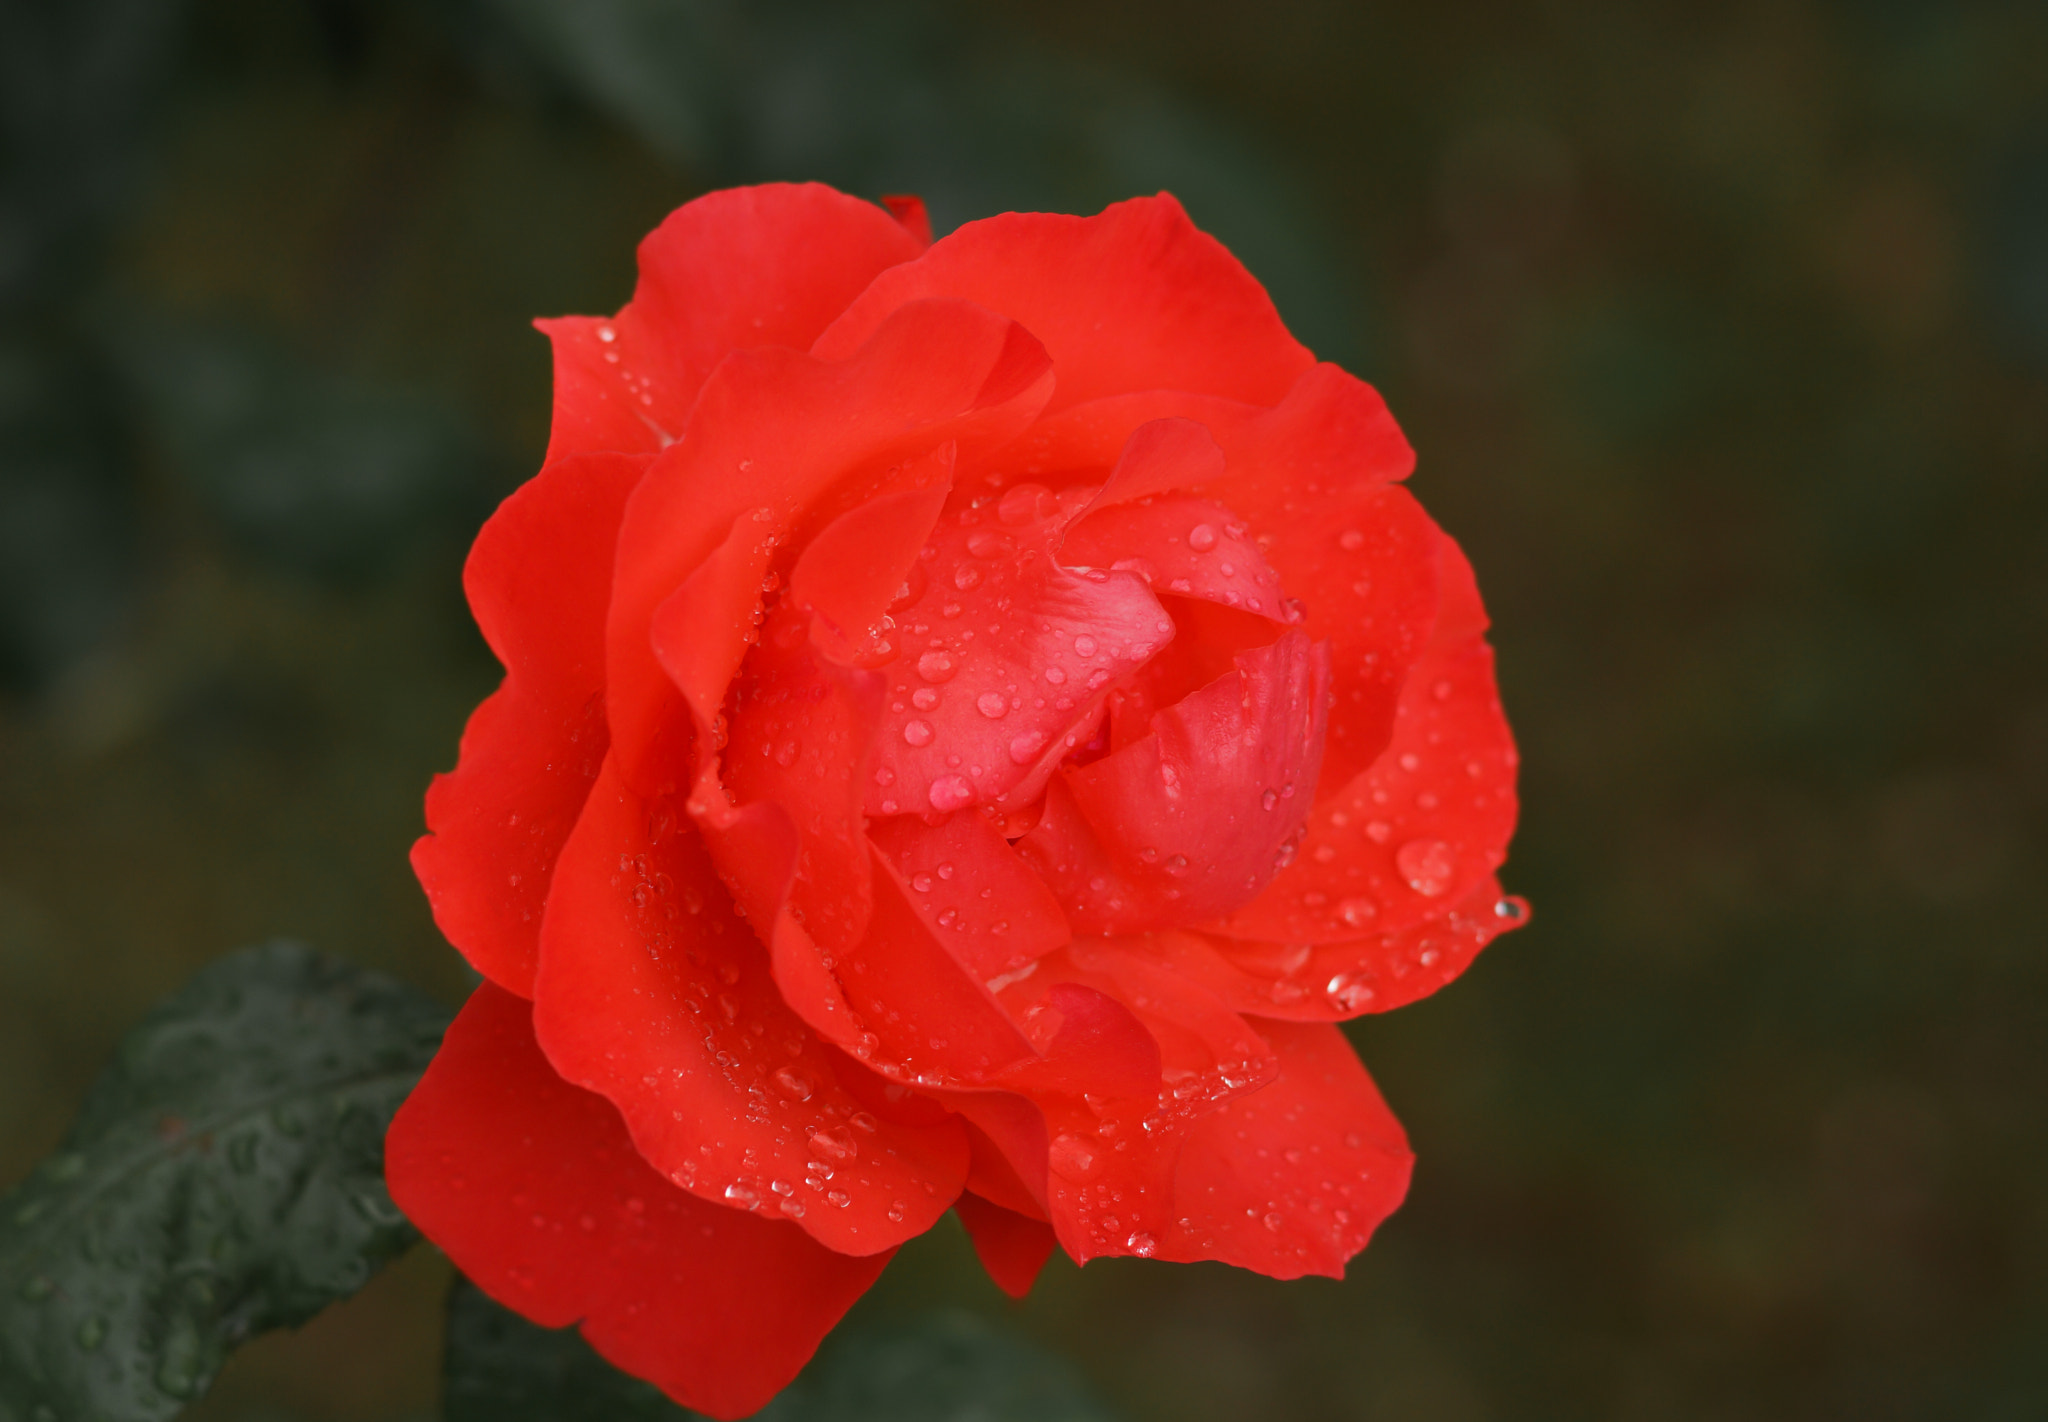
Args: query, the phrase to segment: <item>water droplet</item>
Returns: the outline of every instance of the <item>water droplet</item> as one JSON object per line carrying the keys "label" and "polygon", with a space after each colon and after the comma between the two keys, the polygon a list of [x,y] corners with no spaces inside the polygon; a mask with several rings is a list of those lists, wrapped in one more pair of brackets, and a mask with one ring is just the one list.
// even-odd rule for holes
{"label": "water droplet", "polygon": [[978,585],[982,576],[980,570],[971,564],[963,563],[955,569],[953,577],[954,586],[961,591],[967,591]]}
{"label": "water droplet", "polygon": [[1187,871],[1189,862],[1185,856],[1180,854],[1174,854],[1168,858],[1163,866],[1167,873],[1176,876],[1184,875]]}
{"label": "water droplet", "polygon": [[843,1209],[848,1207],[851,1202],[851,1196],[847,1192],[835,1189],[827,1192],[825,1197],[828,1203],[837,1208]]}
{"label": "water droplet", "polygon": [[807,1100],[813,1093],[813,1086],[809,1079],[795,1069],[786,1066],[774,1072],[774,1079],[783,1092],[798,1101]]}
{"label": "water droplet", "polygon": [[811,1152],[829,1162],[842,1163],[855,1157],[859,1151],[857,1143],[848,1131],[840,1127],[825,1127],[813,1132],[809,1139]]}
{"label": "water droplet", "polygon": [[1151,1234],[1140,1231],[1131,1234],[1125,1242],[1125,1247],[1133,1254],[1143,1257],[1150,1257],[1155,1253],[1157,1246],[1156,1241]]}
{"label": "water droplet", "polygon": [[1270,811],[1275,808],[1280,798],[1277,791],[1269,788],[1263,792],[1261,799],[1262,809]]}
{"label": "water droplet", "polygon": [[797,758],[800,751],[800,746],[798,742],[793,740],[785,742],[777,748],[774,758],[779,766],[786,768],[792,765]]}
{"label": "water droplet", "polygon": [[928,793],[929,800],[934,810],[947,812],[958,809],[972,802],[974,794],[971,784],[964,776],[957,774],[948,774],[933,781]]}
{"label": "water droplet", "polygon": [[1098,1161],[1095,1149],[1079,1137],[1068,1134],[1056,1137],[1049,1146],[1048,1162],[1052,1170],[1068,1179],[1086,1179],[1095,1171]]}
{"label": "water droplet", "polygon": [[1217,541],[1216,529],[1205,523],[1195,525],[1188,533],[1187,540],[1190,547],[1197,551],[1206,551],[1214,547]]}
{"label": "water droplet", "polygon": [[1340,534],[1338,540],[1340,548],[1348,552],[1356,552],[1364,546],[1365,536],[1360,530],[1350,529]]}
{"label": "water droplet", "polygon": [[1365,829],[1366,835],[1376,843],[1384,844],[1391,838],[1392,828],[1387,822],[1375,820],[1367,823]]}
{"label": "water droplet", "polygon": [[1365,1010],[1375,996],[1374,990],[1360,975],[1353,973],[1339,973],[1331,978],[1326,987],[1326,993],[1333,1005],[1343,1012],[1357,1012]]}
{"label": "water droplet", "polygon": [[917,893],[929,893],[933,885],[933,878],[929,873],[919,872],[910,877],[911,886]]}
{"label": "water droplet", "polygon": [[989,691],[981,694],[976,701],[977,710],[990,719],[999,719],[1006,715],[1009,708],[1007,700],[1000,692]]}
{"label": "water droplet", "polygon": [[1013,738],[1009,746],[1009,754],[1015,764],[1024,765],[1032,763],[1043,750],[1049,739],[1046,733],[1039,731],[1031,731]]}
{"label": "water droplet", "polygon": [[1097,640],[1087,634],[1079,634],[1073,640],[1073,648],[1078,655],[1084,657],[1091,657],[1096,654],[1098,647]]}
{"label": "water droplet", "polygon": [[932,741],[934,734],[933,729],[929,723],[920,719],[913,719],[905,723],[902,734],[905,742],[914,747],[921,747],[927,745]]}
{"label": "water droplet", "polygon": [[1376,916],[1378,911],[1377,905],[1370,899],[1354,897],[1341,900],[1336,907],[1337,917],[1346,925],[1354,928],[1361,927]]}
{"label": "water droplet", "polygon": [[997,515],[1000,522],[1013,527],[1027,524],[1045,516],[1051,501],[1051,491],[1041,484],[1026,483],[1017,485],[1005,492],[997,504]]}
{"label": "water droplet", "polygon": [[1497,917],[1519,923],[1527,918],[1529,911],[1527,902],[1517,896],[1508,896],[1498,901],[1493,909]]}
{"label": "water droplet", "polygon": [[974,557],[988,559],[999,557],[1012,551],[1014,546],[1008,536],[992,530],[983,529],[971,534],[966,541],[967,550]]}
{"label": "water droplet", "polygon": [[1441,895],[1450,888],[1455,872],[1455,859],[1450,846],[1439,840],[1412,840],[1400,847],[1395,856],[1396,867],[1403,877],[1416,892],[1431,897]]}
{"label": "water droplet", "polygon": [[1061,685],[1068,679],[1065,670],[1057,666],[1048,666],[1044,672],[1044,678],[1051,685]]}
{"label": "water droplet", "polygon": [[770,1182],[769,1188],[774,1194],[784,1197],[793,1196],[796,1187],[790,1182],[780,1179],[775,1179]]}
{"label": "water droplet", "polygon": [[1263,1216],[1262,1222],[1265,1228],[1273,1232],[1278,1232],[1284,1223],[1284,1217],[1277,1212],[1269,1212]]}
{"label": "water droplet", "polygon": [[893,769],[887,766],[878,766],[874,772],[874,781],[877,786],[886,787],[894,783],[896,775]]}
{"label": "water droplet", "polygon": [[927,651],[920,656],[917,663],[918,674],[928,682],[942,683],[951,679],[957,673],[957,666],[952,656],[947,651],[935,649]]}
{"label": "water droplet", "polygon": [[927,686],[917,688],[912,694],[910,699],[913,706],[922,711],[930,711],[936,707],[940,699],[939,693],[932,687]]}
{"label": "water droplet", "polygon": [[740,1182],[734,1182],[725,1187],[724,1198],[742,1207],[751,1207],[758,1202],[758,1193],[750,1187]]}
{"label": "water droplet", "polygon": [[1420,769],[1421,758],[1412,751],[1399,756],[1398,762],[1402,770],[1412,773]]}

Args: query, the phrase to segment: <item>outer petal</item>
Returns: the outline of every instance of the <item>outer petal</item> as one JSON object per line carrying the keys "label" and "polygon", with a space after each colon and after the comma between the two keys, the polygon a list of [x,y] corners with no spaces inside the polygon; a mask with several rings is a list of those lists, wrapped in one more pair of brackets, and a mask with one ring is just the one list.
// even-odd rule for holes
{"label": "outer petal", "polygon": [[1195,228],[1175,198],[1164,194],[1115,204],[1094,217],[1009,213],[965,225],[937,242],[917,261],[882,274],[817,341],[816,352],[830,359],[855,349],[900,305],[928,296],[959,296],[1015,317],[1045,344],[1060,374],[1052,409],[1134,389],[1173,388],[1269,406],[1281,399],[1314,359],[1286,330],[1264,289],[1218,241]]}
{"label": "outer petal", "polygon": [[603,706],[603,630],[617,530],[627,496],[648,464],[644,456],[598,455],[557,459],[505,501],[481,530],[465,565],[465,588],[479,626],[508,673],[503,684],[469,719],[456,771],[436,777],[425,802],[430,833],[415,843],[411,858],[444,935],[488,978],[515,993],[531,997],[541,915],[558,852],[570,833],[608,746]]}
{"label": "outer petal", "polygon": [[549,455],[609,449],[654,452],[678,435],[703,382],[730,351],[765,346],[807,348],[879,272],[916,256],[928,242],[884,209],[819,185],[768,184],[713,192],[680,207],[640,244],[636,296],[615,318],[569,317],[537,323],[555,344],[555,403]]}
{"label": "outer petal", "polygon": [[527,1004],[486,983],[457,1017],[433,1063],[392,1124],[386,1143],[386,1171],[393,1197],[406,1214],[489,1295],[546,1327],[582,1321],[585,1338],[611,1362],[654,1383],[685,1406],[725,1419],[752,1414],[792,1379],[825,1334],[876,1278],[890,1254],[851,1257],[820,1246],[797,1228],[710,1204],[663,1181],[636,1153],[616,1112],[601,1098],[572,1087],[555,1075],[535,1043]]}
{"label": "outer petal", "polygon": [[1182,1147],[1175,1179],[1173,1228],[1158,1242],[1157,1257],[1184,1261],[1217,1259],[1281,1279],[1313,1274],[1342,1277],[1346,1260],[1363,1249],[1374,1229],[1405,1197],[1413,1160],[1402,1130],[1339,1029],[1331,1025],[1265,1022],[1260,1029],[1280,1060],[1280,1077],[1253,1093],[1233,1100],[1195,1124]]}
{"label": "outer petal", "polygon": [[[1043,349],[1013,322],[960,302],[919,302],[895,314],[869,343],[843,361],[827,362],[789,351],[736,352],[706,384],[692,417],[691,435],[657,460],[635,492],[622,522],[607,630],[608,715],[623,774],[645,794],[672,788],[706,769],[715,746],[702,744],[690,755],[694,724],[711,726],[752,639],[754,619],[779,546],[802,546],[853,505],[945,474],[929,453],[951,440],[964,460],[1013,437],[1042,406],[1053,381]],[[688,582],[699,584],[692,601],[704,609],[696,635],[657,654],[649,634],[656,610]],[[725,545],[716,567],[703,567]]]}
{"label": "outer petal", "polygon": [[951,1205],[965,1178],[969,1148],[957,1121],[911,1127],[872,1117],[839,1079],[834,1058],[784,1000],[758,938],[734,910],[695,830],[669,803],[644,801],[627,788],[609,760],[561,857],[545,920],[534,1024],[549,1058],[566,1079],[601,1093],[619,1108],[642,1155],[667,1178],[705,1198],[774,1218],[791,1217],[821,1242],[844,1253],[875,1253],[924,1231]]}
{"label": "outer petal", "polygon": [[992,1280],[1015,1300],[1025,1298],[1057,1242],[1053,1228],[1044,1221],[1008,1210],[972,1193],[965,1193],[955,1202],[955,1210],[969,1234],[979,1258]]}

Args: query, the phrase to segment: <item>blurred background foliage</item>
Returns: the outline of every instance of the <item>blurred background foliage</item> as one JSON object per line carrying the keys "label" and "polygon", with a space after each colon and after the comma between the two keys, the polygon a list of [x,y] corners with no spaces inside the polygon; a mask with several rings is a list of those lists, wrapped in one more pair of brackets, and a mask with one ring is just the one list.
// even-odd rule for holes
{"label": "blurred background foliage", "polygon": [[[876,1326],[940,1303],[1000,1319],[1068,1357],[1130,1419],[2034,1418],[2048,1410],[2048,974],[2041,926],[2048,787],[2048,10],[2016,0],[1707,3],[1022,0],[1001,8],[760,0],[0,0],[0,1186],[54,1144],[119,1032],[201,963],[238,944],[293,933],[455,999],[463,981],[404,865],[425,784],[498,674],[460,603],[459,559],[488,508],[535,468],[546,437],[549,364],[532,315],[613,310],[631,293],[633,243],[674,205],[711,186],[780,177],[926,195],[941,229],[1002,208],[1082,209],[1167,186],[1247,261],[1309,344],[1383,386],[1422,455],[1414,487],[1474,556],[1496,620],[1504,690],[1524,748],[1525,816],[1507,878],[1539,914],[1446,993],[1353,1033],[1421,1153],[1412,1197],[1341,1284],[1125,1261],[1054,1266],[1027,1305],[1004,1305],[950,1225],[904,1253],[861,1311]],[[447,1267],[423,1250],[309,1328],[250,1348],[201,1410],[205,1418],[370,1422],[433,1411]]]}

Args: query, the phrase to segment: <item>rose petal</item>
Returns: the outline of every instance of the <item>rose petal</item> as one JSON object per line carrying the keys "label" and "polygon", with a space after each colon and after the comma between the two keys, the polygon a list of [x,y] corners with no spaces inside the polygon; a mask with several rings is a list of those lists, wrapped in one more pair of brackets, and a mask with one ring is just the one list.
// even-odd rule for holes
{"label": "rose petal", "polygon": [[654,1383],[679,1403],[722,1419],[749,1416],[791,1380],[829,1330],[879,1274],[891,1251],[856,1257],[826,1249],[794,1226],[705,1202],[663,1180],[636,1153],[616,1111],[602,1098],[569,1085],[553,1072],[535,1042],[528,1006],[517,998],[485,983],[458,1015],[429,1069],[392,1122],[384,1150],[387,1179],[395,1202],[486,1294],[546,1327],[582,1321],[584,1338],[614,1365]]}
{"label": "rose petal", "polygon": [[1292,621],[1280,577],[1251,538],[1251,529],[1230,510],[1212,501],[1164,495],[1141,503],[1124,503],[1098,509],[1082,518],[1068,534],[1061,555],[1070,566],[1130,569],[1142,576],[1155,592],[1215,602],[1279,622]]}
{"label": "rose petal", "polygon": [[1219,242],[1196,229],[1176,200],[1163,194],[1114,204],[1095,217],[1014,212],[962,225],[913,262],[881,274],[818,340],[814,351],[828,359],[856,348],[899,306],[924,296],[958,296],[1013,316],[1045,344],[1060,374],[1052,409],[1135,388],[1184,389],[1268,406],[1279,400],[1314,359],[1286,330],[1264,289]]}
{"label": "rose petal", "polygon": [[982,815],[962,811],[934,826],[920,819],[899,817],[875,823],[869,832],[873,842],[909,889],[908,903],[947,952],[978,983],[998,979],[1064,944],[1073,935],[1055,897],[1037,874]]}
{"label": "rose petal", "polygon": [[655,1169],[698,1195],[775,1218],[788,1214],[821,1242],[844,1253],[873,1253],[920,1233],[948,1208],[964,1181],[968,1147],[957,1123],[915,1129],[872,1121],[838,1080],[828,1051],[784,1000],[756,937],[732,906],[695,829],[669,805],[633,794],[609,758],[560,861],[543,926],[534,1023],[548,1057],[565,1079],[605,1095],[624,1116],[637,1148]]}
{"label": "rose petal", "polygon": [[[734,353],[707,381],[692,414],[691,436],[659,456],[630,499],[621,526],[607,629],[608,716],[622,773],[646,795],[674,788],[702,765],[688,754],[694,721],[711,726],[750,643],[766,577],[784,541],[803,546],[847,509],[939,473],[930,452],[953,441],[962,459],[1013,436],[1044,403],[1052,378],[1043,351],[1013,323],[966,303],[927,301],[897,311],[868,344],[841,362],[826,362],[785,349]],[[689,643],[688,675],[677,682],[658,660],[649,635],[654,613],[692,578],[714,615]],[[723,546],[719,567],[701,567]]]}
{"label": "rose petal", "polygon": [[1231,913],[1217,929],[1229,937],[1281,942],[1332,942],[1368,934],[1392,934],[1434,920],[1487,879],[1503,860],[1516,817],[1516,751],[1497,696],[1491,650],[1482,639],[1484,618],[1465,558],[1447,536],[1437,535],[1443,596],[1439,630],[1403,684],[1391,742],[1372,766],[1340,791],[1320,797],[1294,861],[1258,899]]}
{"label": "rose petal", "polygon": [[963,1193],[955,1203],[955,1210],[967,1230],[978,1257],[993,1282],[1014,1300],[1026,1297],[1058,1240],[1050,1224],[1007,1209],[971,1193]]}
{"label": "rose petal", "polygon": [[939,523],[920,558],[921,594],[894,612],[900,656],[885,669],[889,682],[865,805],[870,816],[948,812],[985,804],[1020,805],[1035,797],[1061,757],[1080,742],[1109,688],[1124,683],[1173,636],[1173,623],[1140,578],[1119,572],[1074,573],[1054,558],[1066,514],[1029,512],[1013,522],[996,511],[969,505]]}
{"label": "rose petal", "polygon": [[536,322],[554,343],[555,395],[549,457],[592,451],[655,452],[676,438],[706,377],[730,351],[767,346],[806,349],[880,271],[918,255],[926,243],[882,208],[816,184],[767,184],[708,193],[676,210],[639,247],[640,278],[633,299],[613,318],[570,317]]}
{"label": "rose petal", "polygon": [[1258,894],[1279,870],[1314,798],[1328,694],[1326,653],[1292,630],[1269,647],[1238,654],[1236,671],[1153,717],[1151,734],[1100,760],[1063,771],[1038,826],[1020,841],[1020,850],[1051,884],[1078,933],[1122,933],[1213,916]]}
{"label": "rose petal", "polygon": [[1260,1031],[1279,1058],[1279,1079],[1235,1099],[1193,1125],[1182,1147],[1175,1176],[1172,1225],[1158,1238],[1155,1257],[1184,1261],[1215,1259],[1283,1280],[1309,1274],[1342,1277],[1346,1261],[1362,1249],[1377,1226],[1405,1197],[1413,1160],[1403,1132],[1340,1030],[1327,1024],[1261,1022]]}
{"label": "rose petal", "polygon": [[644,458],[601,454],[556,460],[507,499],[484,525],[465,564],[464,585],[481,631],[507,671],[504,683],[470,717],[456,770],[436,777],[425,801],[429,830],[413,847],[412,862],[443,933],[482,974],[513,992],[530,997],[542,911],[557,854],[574,824],[609,743],[603,712],[603,628],[617,528],[627,496],[647,465]]}
{"label": "rose petal", "polygon": [[1240,1012],[1297,1021],[1339,1021],[1404,1006],[1432,993],[1460,975],[1488,942],[1528,921],[1529,908],[1522,900],[1504,895],[1498,881],[1490,876],[1440,915],[1404,929],[1337,942],[1264,942],[1193,933],[1160,936],[1160,955],[1178,971],[1216,992]]}

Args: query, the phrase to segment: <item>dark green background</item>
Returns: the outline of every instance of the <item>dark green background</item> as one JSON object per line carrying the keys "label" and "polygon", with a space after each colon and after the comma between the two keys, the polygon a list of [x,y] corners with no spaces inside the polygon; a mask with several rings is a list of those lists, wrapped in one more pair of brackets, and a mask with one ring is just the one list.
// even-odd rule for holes
{"label": "dark green background", "polygon": [[[2027,1418],[2048,1414],[2048,1013],[2041,930],[2048,803],[2048,12],[2029,4],[1247,4],[1027,0],[988,26],[935,6],[516,0],[0,0],[0,1186],[54,1145],[118,1034],[201,963],[239,944],[291,933],[455,998],[463,981],[404,865],[424,785],[497,675],[456,587],[467,536],[544,447],[549,369],[531,315],[612,310],[631,292],[633,243],[677,202],[721,182],[819,176],[868,192],[921,187],[944,225],[1002,207],[1081,206],[1170,185],[1269,282],[1298,332],[1384,389],[1422,456],[1413,487],[1471,552],[1494,614],[1504,692],[1524,749],[1524,819],[1505,878],[1538,912],[1443,995],[1354,1032],[1421,1155],[1412,1194],[1344,1282],[1275,1283],[1220,1268],[1056,1262],[1027,1305],[1003,1304],[950,1225],[906,1251],[865,1308],[878,1319],[938,1302],[991,1313],[1067,1355],[1132,1419]],[[445,1266],[423,1251],[318,1323],[242,1354],[202,1411],[213,1418],[394,1419],[432,1410]]]}

